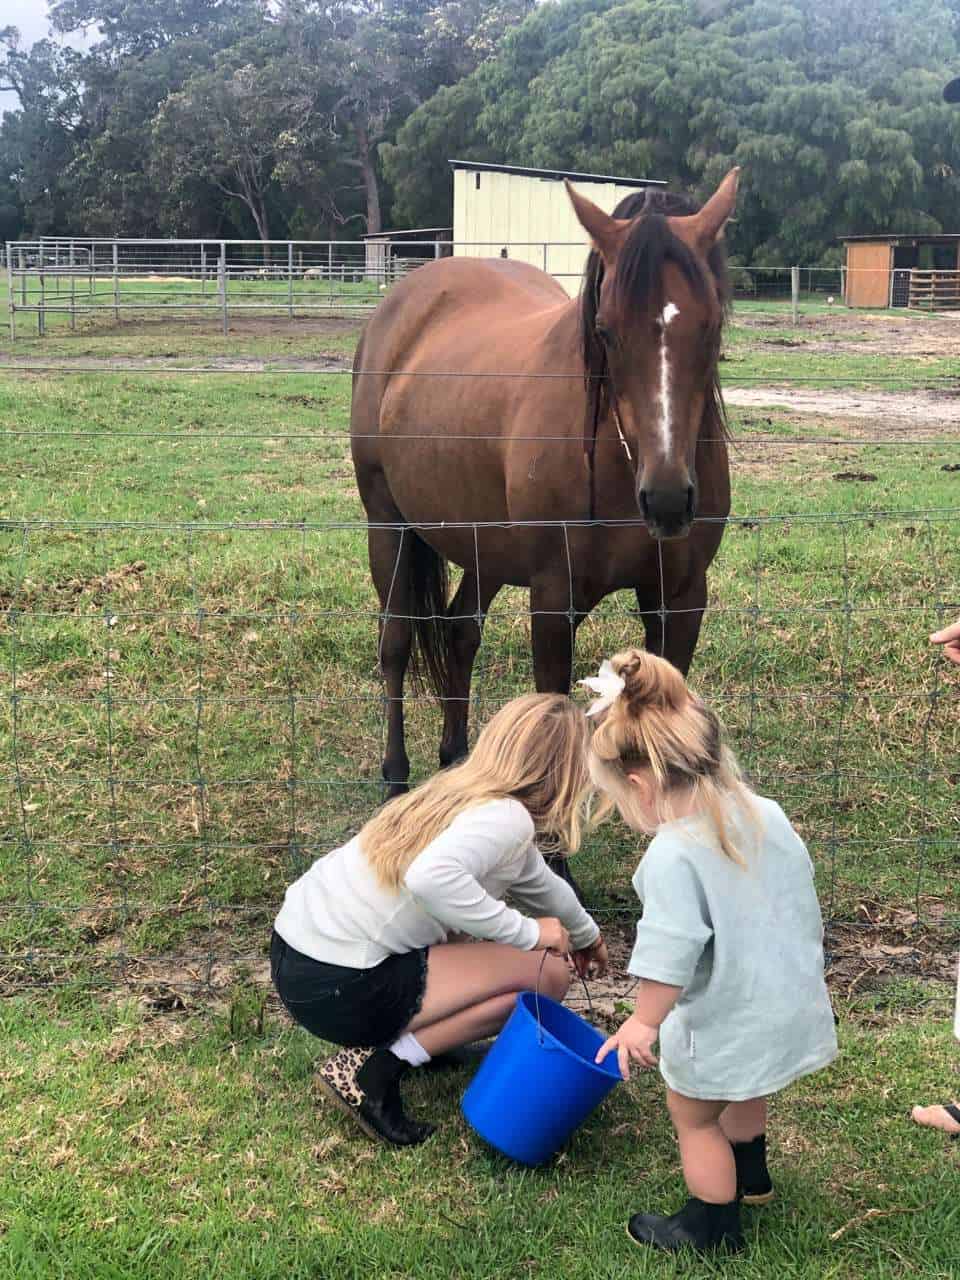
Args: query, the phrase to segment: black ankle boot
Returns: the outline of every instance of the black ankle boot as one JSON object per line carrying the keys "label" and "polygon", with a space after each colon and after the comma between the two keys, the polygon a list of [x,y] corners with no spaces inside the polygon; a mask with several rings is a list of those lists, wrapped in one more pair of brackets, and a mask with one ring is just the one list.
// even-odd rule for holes
{"label": "black ankle boot", "polygon": [[739,1203],[735,1200],[727,1204],[713,1204],[691,1197],[679,1212],[668,1217],[650,1214],[636,1214],[630,1219],[627,1230],[634,1243],[650,1245],[674,1253],[687,1245],[700,1253],[720,1248],[739,1253],[745,1246],[740,1224]]}
{"label": "black ankle boot", "polygon": [[748,1142],[731,1143],[736,1164],[738,1197],[743,1204],[757,1206],[769,1203],[774,1197],[773,1185],[767,1166],[765,1133]]}
{"label": "black ankle boot", "polygon": [[387,1049],[347,1049],[342,1050],[322,1065],[318,1075],[318,1087],[338,1108],[348,1114],[369,1137],[398,1146],[418,1145],[434,1132],[434,1126],[412,1120],[404,1113],[399,1084],[408,1067],[407,1063],[399,1059]]}

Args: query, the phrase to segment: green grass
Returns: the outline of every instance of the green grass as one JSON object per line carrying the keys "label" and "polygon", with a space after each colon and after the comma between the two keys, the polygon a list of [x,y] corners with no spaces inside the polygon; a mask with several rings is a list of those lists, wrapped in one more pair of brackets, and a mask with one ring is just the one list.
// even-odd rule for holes
{"label": "green grass", "polygon": [[[216,297],[213,285],[201,297],[198,283],[131,281],[122,283],[119,297],[128,304],[140,302],[152,309],[122,311],[114,322],[112,283],[100,281],[96,298],[100,311],[80,312],[73,331],[67,314],[51,313],[46,320],[46,336],[38,337],[35,315],[23,314],[17,318],[17,340],[11,343],[6,289],[0,297],[0,357],[28,360],[76,358],[146,358],[173,366],[215,359],[265,359],[274,363],[327,356],[347,358],[353,354],[359,327],[366,312],[345,312],[344,304],[368,307],[382,296],[373,283],[337,284],[332,309],[322,309],[331,296],[327,283],[309,280],[295,281],[295,320],[287,319],[285,282],[250,279],[231,282],[231,331],[223,336],[219,311],[169,313],[167,309],[189,300],[209,303]],[[843,306],[829,306],[815,294],[802,300],[800,328],[792,327],[790,302],[738,300],[727,333],[722,377],[728,386],[768,383],[869,387],[897,390],[957,384],[956,360],[949,356],[902,356],[824,348],[821,332],[805,323],[850,315]],[[923,324],[923,314],[897,310],[897,322]],[[273,314],[241,309],[253,303],[270,303]],[[29,299],[39,298],[38,283],[31,278]],[[780,319],[780,326],[756,328],[755,324]],[[866,342],[862,335],[845,335],[845,342]],[[863,311],[855,313],[866,317],[891,313]],[[302,309],[309,306],[322,308],[318,313]],[[78,299],[84,297],[78,281]]]}
{"label": "green grass", "polygon": [[[1,704],[6,818],[0,850],[0,947],[36,976],[63,962],[96,972],[123,954],[149,958],[203,952],[227,930],[255,951],[286,882],[305,862],[353,832],[380,797],[381,692],[376,673],[376,600],[368,578],[363,525],[347,450],[348,378],[282,376],[0,375],[0,429],[49,433],[8,437],[0,475],[0,592],[15,609],[0,634],[9,697]],[[960,508],[960,473],[941,470],[960,458],[960,445],[821,447],[822,423],[810,428],[744,413],[733,426],[740,437],[790,432],[811,445],[741,444],[734,459],[736,515],[711,574],[712,601],[696,663],[697,685],[716,703],[759,786],[781,800],[811,844],[828,910],[851,913],[864,895],[903,904],[940,893],[952,875],[960,826],[956,797],[957,693],[925,639],[935,624],[959,610],[960,550],[950,509]],[[531,682],[526,597],[507,590],[491,610],[475,686],[477,721]],[[637,849],[611,826],[581,856],[579,874],[598,909],[617,909]],[[577,676],[586,675],[602,656],[640,638],[630,596],[607,600],[580,630]],[[428,697],[412,696],[407,720],[415,777],[435,767],[439,713]],[[30,521],[110,522],[107,530],[17,524]],[[877,477],[867,483],[834,478],[850,469]]]}
{"label": "green grass", "polygon": [[[412,1108],[441,1122],[439,1134],[417,1152],[379,1151],[354,1136],[311,1095],[317,1045],[269,1006],[265,1033],[256,1028],[268,928],[286,884],[309,860],[354,831],[378,799],[382,728],[374,598],[346,438],[350,380],[342,375],[0,374],[0,650],[5,695],[0,703],[0,1083],[0,1280],[386,1278],[390,1280],[665,1277],[735,1272],[749,1280],[952,1278],[957,1264],[956,1150],[906,1121],[909,1104],[957,1093],[947,987],[912,976],[841,999],[843,1055],[836,1066],[777,1099],[771,1133],[779,1201],[748,1219],[749,1256],[728,1264],[663,1260],[630,1247],[622,1228],[632,1210],[675,1208],[682,1192],[658,1082],[647,1076],[619,1090],[550,1170],[524,1173],[486,1152],[458,1118],[459,1078],[414,1081]],[[839,432],[830,421],[735,411],[734,522],[711,574],[712,603],[695,666],[697,686],[715,702],[762,789],[780,799],[810,843],[824,905],[833,916],[909,925],[917,908],[949,949],[960,927],[954,883],[960,826],[958,685],[925,640],[932,625],[960,611],[959,473],[960,440],[907,447],[824,443]],[[162,322],[60,333],[0,348],[17,356],[122,355],[177,360],[349,353],[356,330],[253,325],[228,336],[169,317]],[[525,596],[506,591],[494,605],[478,664],[476,721],[531,681]],[[613,824],[589,840],[576,872],[603,918],[630,918],[636,842]],[[580,630],[577,676],[640,633],[627,595],[610,599]],[[407,720],[415,777],[434,768],[440,715],[428,698],[412,697]],[[817,350],[773,351],[735,334],[731,351],[764,370],[814,368]],[[192,1004],[191,991],[210,978],[218,990],[235,983],[232,1031],[225,1006]]]}
{"label": "green grass", "polygon": [[[197,300],[197,290],[183,285],[140,281],[121,292],[121,300],[148,304],[149,310],[123,310],[114,318],[112,287],[97,296],[98,310],[78,311],[74,329],[66,312],[52,312],[45,318],[45,336],[38,335],[36,314],[16,314],[16,340],[10,338],[8,294],[4,284],[0,298],[0,355],[18,359],[113,357],[192,363],[213,357],[287,359],[351,356],[355,347],[358,328],[366,311],[346,310],[344,305],[367,307],[382,296],[375,285],[338,285],[333,306],[326,308],[330,290],[318,281],[296,281],[294,319],[287,318],[285,285],[257,281],[231,282],[231,300],[239,305],[267,300],[277,305],[272,313],[245,309],[236,304],[230,314],[230,333],[223,335],[221,313],[214,308],[205,312],[167,310],[185,300]],[[209,287],[203,301],[209,305],[215,294]],[[36,289],[29,296],[35,306]]]}
{"label": "green grass", "polygon": [[831,1069],[796,1085],[773,1101],[770,1129],[771,1162],[778,1198],[768,1208],[744,1211],[749,1252],[737,1260],[672,1259],[640,1250],[627,1241],[623,1224],[637,1210],[673,1211],[684,1195],[659,1079],[648,1073],[620,1086],[556,1162],[540,1171],[515,1168],[484,1147],[458,1115],[464,1076],[421,1076],[405,1087],[410,1110],[440,1123],[427,1145],[408,1152],[373,1147],[312,1093],[312,1072],[321,1046],[270,1007],[262,1035],[252,1019],[230,1031],[225,1013],[164,1013],[139,1005],[75,993],[10,999],[0,1009],[0,1077],[5,1085],[0,1140],[7,1162],[0,1212],[1,1280],[198,1280],[215,1275],[225,1280],[363,1280],[372,1275],[390,1280],[513,1280],[524,1276],[578,1280],[733,1275],[749,1280],[891,1280],[952,1278],[957,1266],[957,1152],[939,1135],[910,1125],[909,1106],[956,1091],[956,1047],[947,1030],[950,989],[938,986],[921,1016],[878,1017],[872,999],[840,1003],[842,1056]]}

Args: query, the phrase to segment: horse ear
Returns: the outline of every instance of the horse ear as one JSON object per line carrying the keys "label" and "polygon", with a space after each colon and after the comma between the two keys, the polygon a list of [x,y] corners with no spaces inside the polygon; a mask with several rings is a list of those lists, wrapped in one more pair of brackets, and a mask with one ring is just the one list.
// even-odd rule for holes
{"label": "horse ear", "polygon": [[726,224],[734,213],[741,169],[736,167],[729,171],[714,193],[697,214],[690,216],[689,223],[699,244],[707,251],[722,237]]}
{"label": "horse ear", "polygon": [[624,231],[629,224],[625,221],[613,218],[576,190],[566,178],[564,183],[578,221],[591,238],[593,245],[600,253],[608,265],[614,261],[618,252]]}

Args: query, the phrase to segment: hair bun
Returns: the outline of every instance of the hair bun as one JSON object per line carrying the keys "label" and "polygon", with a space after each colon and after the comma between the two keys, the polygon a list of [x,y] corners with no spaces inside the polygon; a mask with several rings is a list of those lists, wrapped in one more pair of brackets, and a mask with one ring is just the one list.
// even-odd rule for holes
{"label": "hair bun", "polygon": [[644,650],[635,648],[615,655],[611,660],[611,665],[624,681],[624,698],[631,714],[637,714],[646,709],[679,710],[683,708],[690,696],[684,677],[671,663]]}

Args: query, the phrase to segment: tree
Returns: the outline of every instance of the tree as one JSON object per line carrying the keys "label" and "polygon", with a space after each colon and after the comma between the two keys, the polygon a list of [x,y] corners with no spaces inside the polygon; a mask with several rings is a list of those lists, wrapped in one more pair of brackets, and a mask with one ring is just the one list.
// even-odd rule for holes
{"label": "tree", "polygon": [[16,27],[0,29],[0,88],[16,93],[19,109],[5,114],[0,122],[0,181],[5,181],[9,193],[4,201],[8,220],[14,207],[34,234],[40,234],[61,225],[68,215],[71,200],[63,176],[84,132],[80,98],[79,56],[72,50],[63,50],[49,40],[38,41],[28,50],[23,49]]}
{"label": "tree", "polygon": [[330,85],[330,133],[341,143],[341,165],[356,172],[365,207],[364,218],[368,232],[383,228],[379,148],[390,141],[411,111],[445,85],[454,83],[497,49],[504,32],[531,10],[533,0],[500,0],[492,5],[481,0],[443,0],[439,3],[420,0],[356,0],[350,4],[331,5],[301,0],[283,7],[280,18],[295,27],[301,59]]}
{"label": "tree", "polygon": [[958,0],[853,0],[838,6],[812,0],[734,0],[706,7],[698,0],[564,0],[543,6],[504,39],[501,50],[455,89],[439,93],[410,116],[384,160],[405,212],[421,211],[436,197],[415,192],[415,175],[437,172],[439,157],[461,154],[513,163],[652,176],[706,193],[731,163],[744,165],[742,195],[729,237],[738,261],[752,264],[835,260],[837,236],[847,231],[924,230],[955,222],[960,164],[960,123],[939,100],[939,91],[958,55]]}
{"label": "tree", "polygon": [[269,193],[285,151],[301,147],[304,134],[310,132],[315,109],[315,95],[279,57],[257,63],[237,57],[241,50],[233,50],[219,59],[214,69],[191,78],[181,90],[166,97],[153,123],[153,171],[158,181],[165,179],[175,193],[191,188],[199,181],[209,182],[225,196],[240,201],[249,213],[261,240],[270,240]]}
{"label": "tree", "polygon": [[101,55],[108,51],[113,60],[130,57],[140,59],[181,40],[201,41],[209,46],[224,47],[237,33],[253,34],[258,22],[266,17],[268,6],[260,0],[54,0],[50,5],[50,18],[54,29],[64,34],[96,28],[104,35],[97,49]]}

